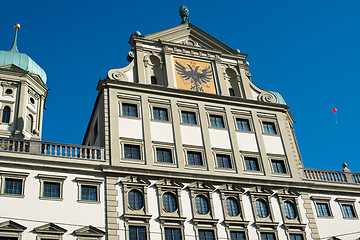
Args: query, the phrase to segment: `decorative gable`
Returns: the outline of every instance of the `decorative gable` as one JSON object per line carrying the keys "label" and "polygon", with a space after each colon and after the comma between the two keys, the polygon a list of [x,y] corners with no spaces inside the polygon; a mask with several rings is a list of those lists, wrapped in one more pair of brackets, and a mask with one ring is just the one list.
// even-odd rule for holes
{"label": "decorative gable", "polygon": [[248,190],[249,193],[252,194],[261,194],[272,195],[273,193],[273,192],[270,188],[266,187],[261,187],[255,186],[257,187],[254,187]]}
{"label": "decorative gable", "polygon": [[48,224],[47,224],[34,228],[34,230],[36,233],[51,234],[56,234],[60,235],[64,234],[67,230],[62,228],[56,224],[50,223]]}
{"label": "decorative gable", "polygon": [[27,228],[11,220],[8,221],[0,223],[0,231],[4,231],[17,232],[22,232],[27,229]]}
{"label": "decorative gable", "polygon": [[204,190],[213,191],[215,188],[211,185],[207,183],[196,181],[198,182],[194,182],[188,185],[188,188],[191,189],[197,189]]}
{"label": "decorative gable", "polygon": [[220,186],[218,189],[219,191],[224,192],[233,192],[231,193],[236,192],[243,193],[245,190],[243,188],[236,184],[227,184]]}
{"label": "decorative gable", "polygon": [[141,185],[145,185],[147,186],[151,184],[149,180],[140,177],[134,176],[128,176],[121,180],[121,183],[126,184]]}
{"label": "decorative gable", "polygon": [[74,232],[76,236],[96,237],[101,237],[105,235],[105,232],[97,228],[90,225],[76,230]]}
{"label": "decorative gable", "polygon": [[175,180],[169,179],[161,179],[163,180],[159,180],[155,185],[158,187],[169,187],[182,188],[183,186],[183,184]]}

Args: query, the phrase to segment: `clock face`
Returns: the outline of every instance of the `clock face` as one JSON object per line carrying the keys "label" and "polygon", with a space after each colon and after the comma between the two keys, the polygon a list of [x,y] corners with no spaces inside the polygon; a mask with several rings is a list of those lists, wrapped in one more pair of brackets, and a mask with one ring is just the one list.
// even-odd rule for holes
{"label": "clock face", "polygon": [[216,90],[213,71],[212,64],[208,62],[205,62],[196,60],[174,57],[174,64],[177,88],[187,90],[206,93],[216,94]]}

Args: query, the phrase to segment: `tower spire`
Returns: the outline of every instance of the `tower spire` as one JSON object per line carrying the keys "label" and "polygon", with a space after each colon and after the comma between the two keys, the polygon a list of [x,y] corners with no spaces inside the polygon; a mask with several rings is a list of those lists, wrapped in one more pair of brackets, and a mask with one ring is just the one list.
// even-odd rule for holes
{"label": "tower spire", "polygon": [[14,52],[19,52],[17,48],[17,37],[18,31],[20,28],[20,24],[18,23],[17,22],[14,26],[15,31],[15,35],[12,47],[11,48],[9,51]]}

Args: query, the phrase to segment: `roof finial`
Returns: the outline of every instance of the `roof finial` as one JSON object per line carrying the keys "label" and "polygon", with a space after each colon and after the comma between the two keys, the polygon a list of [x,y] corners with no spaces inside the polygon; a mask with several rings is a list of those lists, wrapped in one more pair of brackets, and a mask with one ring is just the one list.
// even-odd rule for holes
{"label": "roof finial", "polygon": [[179,14],[182,19],[181,24],[189,23],[189,19],[188,18],[189,12],[188,8],[184,5],[180,6],[179,10]]}
{"label": "roof finial", "polygon": [[17,48],[17,37],[18,31],[20,28],[20,24],[18,23],[17,22],[14,26],[15,32],[16,30],[15,34],[14,41],[12,46],[10,50],[8,51],[19,52]]}

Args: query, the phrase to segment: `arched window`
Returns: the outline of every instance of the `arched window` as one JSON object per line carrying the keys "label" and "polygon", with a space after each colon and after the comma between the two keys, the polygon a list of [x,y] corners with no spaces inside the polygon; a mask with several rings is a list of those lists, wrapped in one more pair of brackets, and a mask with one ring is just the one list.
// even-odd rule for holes
{"label": "arched window", "polygon": [[228,81],[229,91],[229,95],[232,96],[240,96],[240,92],[238,78],[236,73],[233,69],[229,68],[227,68],[225,72],[225,77]]}
{"label": "arched window", "polygon": [[131,190],[128,195],[128,201],[130,208],[134,210],[138,210],[142,208],[143,206],[143,198],[142,193],[138,190]]}
{"label": "arched window", "polygon": [[5,106],[3,110],[2,123],[9,123],[10,121],[10,112],[11,110],[9,106]]}
{"label": "arched window", "polygon": [[156,85],[157,84],[157,80],[155,76],[151,76],[151,84]]}
{"label": "arched window", "polygon": [[234,90],[231,88],[229,88],[229,95],[231,96],[235,96]]}
{"label": "arched window", "polygon": [[285,201],[283,205],[285,215],[288,219],[292,219],[296,218],[296,213],[295,208],[293,204],[294,203],[288,202],[290,201]]}
{"label": "arched window", "polygon": [[263,200],[261,199],[259,199],[255,201],[256,213],[257,211],[258,216],[264,218],[268,216],[269,214],[268,215],[268,210],[267,203]]}
{"label": "arched window", "polygon": [[174,194],[169,192],[165,192],[167,193],[164,193],[162,198],[163,202],[163,206],[165,210],[165,211],[169,212],[173,212],[177,209],[177,205],[176,198]]}
{"label": "arched window", "polygon": [[27,117],[26,130],[31,133],[33,129],[34,119],[33,121],[33,117],[30,113]]}
{"label": "arched window", "polygon": [[236,199],[231,197],[230,197],[226,199],[226,207],[227,211],[230,216],[238,216],[239,214],[239,207]]}
{"label": "arched window", "polygon": [[149,58],[149,64],[147,68],[147,77],[150,78],[150,83],[156,85],[164,85],[163,77],[163,73],[162,64],[160,58],[156,56],[152,55]]}
{"label": "arched window", "polygon": [[197,195],[199,196],[196,196],[195,200],[196,210],[201,214],[207,214],[209,211],[209,209],[207,197],[206,197],[202,195]]}

